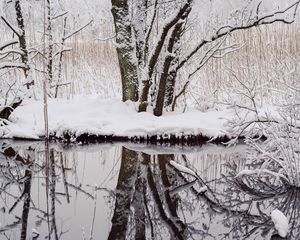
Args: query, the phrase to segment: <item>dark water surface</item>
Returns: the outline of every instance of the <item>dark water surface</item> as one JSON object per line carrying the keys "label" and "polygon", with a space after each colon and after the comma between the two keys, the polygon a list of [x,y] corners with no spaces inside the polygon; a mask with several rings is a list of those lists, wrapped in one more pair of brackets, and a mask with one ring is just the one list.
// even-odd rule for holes
{"label": "dark water surface", "polygon": [[236,174],[249,166],[245,155],[246,147],[242,145],[230,148],[208,145],[200,147],[159,147],[140,145],[96,145],[64,147],[60,144],[52,144],[48,146],[42,142],[17,142],[1,140],[0,148],[0,239],[47,239],[86,240],[95,239],[99,240],[110,239],[169,239],[280,239],[270,218],[270,212],[276,208],[281,209],[290,219],[290,231],[288,239],[299,239],[299,193],[296,188],[280,193],[269,184],[259,186],[255,181],[243,184],[235,178]]}

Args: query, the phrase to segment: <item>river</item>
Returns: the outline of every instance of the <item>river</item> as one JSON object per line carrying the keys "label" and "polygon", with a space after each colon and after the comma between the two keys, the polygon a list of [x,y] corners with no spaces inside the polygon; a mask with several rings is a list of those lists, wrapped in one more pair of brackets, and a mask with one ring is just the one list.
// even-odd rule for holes
{"label": "river", "polygon": [[276,208],[285,209],[290,219],[291,231],[289,237],[294,240],[300,231],[298,222],[299,210],[299,192],[294,189],[280,193],[272,189],[272,185],[259,183],[254,180],[240,181],[235,177],[241,170],[249,168],[250,164],[246,157],[247,147],[242,144],[232,147],[226,147],[209,144],[195,147],[181,146],[124,144],[120,143],[112,144],[66,145],[58,143],[0,140],[0,239],[20,240],[31,239],[101,240],[108,239],[274,239],[279,239],[269,213]]}

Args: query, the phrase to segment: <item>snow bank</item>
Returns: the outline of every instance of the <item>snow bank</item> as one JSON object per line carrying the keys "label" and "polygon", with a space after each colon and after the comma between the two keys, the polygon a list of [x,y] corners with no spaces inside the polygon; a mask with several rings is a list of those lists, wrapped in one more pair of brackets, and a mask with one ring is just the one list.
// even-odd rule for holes
{"label": "snow bank", "polygon": [[280,210],[276,209],[271,212],[271,218],[275,226],[275,228],[278,232],[279,235],[284,238],[287,236],[289,228],[289,223],[287,218]]}
{"label": "snow bank", "polygon": [[[201,135],[209,137],[224,137],[226,131],[225,127],[226,121],[233,114],[230,110],[202,112],[198,111],[191,111],[184,113],[168,113],[161,117],[154,117],[150,112],[137,113],[135,103],[129,101],[124,103],[119,100],[113,99],[106,100],[95,96],[78,96],[71,100],[61,99],[50,99],[48,104],[49,120],[49,132],[57,137],[63,137],[65,132],[72,133],[75,137],[85,133],[96,135],[106,135],[120,137],[135,137],[160,136],[167,138],[171,135],[179,136],[192,135]],[[22,103],[22,105],[15,110],[10,119],[13,122],[5,126],[0,126],[0,138],[12,138],[14,137],[30,139],[36,139],[44,136],[44,128],[43,105],[42,101],[27,100]]]}

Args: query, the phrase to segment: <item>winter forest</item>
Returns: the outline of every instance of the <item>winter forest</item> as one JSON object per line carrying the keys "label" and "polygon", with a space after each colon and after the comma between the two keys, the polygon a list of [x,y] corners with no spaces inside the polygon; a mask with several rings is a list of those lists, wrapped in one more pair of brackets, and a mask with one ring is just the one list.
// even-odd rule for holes
{"label": "winter forest", "polygon": [[108,239],[113,240],[198,240],[265,239],[269,240],[300,239],[300,0],[18,0],[0,0],[0,240],[74,240]]}

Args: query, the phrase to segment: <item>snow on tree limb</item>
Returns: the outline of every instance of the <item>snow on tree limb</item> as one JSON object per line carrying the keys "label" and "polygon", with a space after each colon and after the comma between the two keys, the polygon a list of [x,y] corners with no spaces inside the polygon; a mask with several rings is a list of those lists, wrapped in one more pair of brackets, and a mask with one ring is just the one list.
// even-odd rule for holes
{"label": "snow on tree limb", "polygon": [[186,19],[191,9],[193,2],[193,0],[187,0],[179,9],[176,13],[167,20],[160,33],[157,41],[154,45],[154,49],[152,53],[149,58],[148,69],[148,79],[144,81],[143,82],[142,92],[140,98],[139,112],[141,112],[146,111],[147,105],[148,94],[152,83],[152,78],[156,64],[157,64],[158,60],[170,30],[181,20],[182,20]]}
{"label": "snow on tree limb", "polygon": [[0,44],[0,51],[1,51],[5,48],[12,45],[19,43],[18,39],[12,39],[10,40]]}
{"label": "snow on tree limb", "polygon": [[0,57],[2,55],[15,54],[24,55],[25,54],[24,51],[23,51],[19,49],[10,49],[8,50],[0,51]]}
{"label": "snow on tree limb", "polygon": [[157,8],[158,0],[155,0],[153,13],[150,24],[145,35],[145,46],[144,53],[145,55],[148,51],[149,41],[150,35],[152,31],[157,14]]}
{"label": "snow on tree limb", "polygon": [[187,0],[185,4],[179,9],[177,13],[172,16],[166,23],[162,29],[161,33],[159,35],[157,43],[155,45],[153,53],[152,53],[150,58],[148,67],[149,69],[149,76],[151,79],[153,72],[154,68],[157,62],[157,60],[159,56],[163,46],[166,38],[170,30],[191,8],[191,6],[193,2],[193,0]]}
{"label": "snow on tree limb", "polygon": [[[281,22],[286,24],[290,24],[294,22],[297,10],[300,3],[300,0],[298,0],[293,4],[286,8],[285,9],[274,12],[271,14],[269,14],[259,17],[257,11],[255,19],[250,20],[252,21],[245,25],[235,26],[224,26],[218,29],[214,35],[209,40],[203,39],[178,65],[177,70],[178,70],[184,66],[188,61],[191,58],[205,45],[207,44],[215,41],[230,33],[240,30],[244,30],[259,26],[260,25],[267,25],[272,24],[276,22]],[[296,8],[294,10],[293,19],[289,21],[283,18],[276,18],[280,15],[285,13],[294,8]],[[260,3],[259,3],[257,10],[258,12]]]}
{"label": "snow on tree limb", "polygon": [[63,37],[63,40],[66,40],[70,38],[74,35],[76,34],[85,28],[93,22],[93,20],[90,20],[89,22],[82,26],[70,33]]}
{"label": "snow on tree limb", "polygon": [[51,20],[54,20],[63,16],[69,13],[67,12],[69,11],[65,11],[63,12],[58,14],[52,17]]}
{"label": "snow on tree limb", "polygon": [[245,169],[241,171],[236,175],[236,178],[240,178],[244,176],[259,175],[257,176],[264,174],[273,176],[277,179],[276,180],[282,179],[286,182],[289,182],[285,175],[271,171],[267,169],[259,169],[249,170]]}
{"label": "snow on tree limb", "polygon": [[16,28],[11,24],[7,21],[9,20],[6,20],[2,15],[1,18],[12,31],[19,37],[22,35],[22,31],[21,30]]}
{"label": "snow on tree limb", "polygon": [[4,63],[0,63],[0,69],[9,68],[18,68],[23,69],[27,67],[23,64],[10,62],[2,62]]}
{"label": "snow on tree limb", "polygon": [[64,48],[55,52],[53,55],[53,57],[57,57],[56,56],[61,54],[65,52],[71,51],[73,49],[70,47],[68,48]]}
{"label": "snow on tree limb", "polygon": [[182,172],[193,176],[197,179],[198,179],[197,174],[195,172],[188,168],[179,164],[172,160],[171,159],[170,164],[178,170]]}

